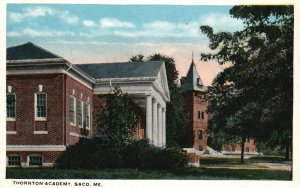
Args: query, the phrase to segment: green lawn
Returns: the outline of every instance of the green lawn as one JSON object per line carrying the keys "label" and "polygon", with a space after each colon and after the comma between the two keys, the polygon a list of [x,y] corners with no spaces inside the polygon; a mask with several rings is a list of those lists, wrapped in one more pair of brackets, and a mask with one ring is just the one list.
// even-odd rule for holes
{"label": "green lawn", "polygon": [[99,170],[77,169],[67,170],[55,168],[6,168],[6,178],[11,179],[175,179],[182,180],[180,179],[191,180],[222,180],[226,179],[247,180],[291,180],[291,170],[269,169],[263,166],[259,166],[258,163],[273,163],[277,164],[282,163],[291,163],[291,161],[286,161],[281,157],[252,157],[248,159],[245,159],[245,163],[240,163],[240,160],[238,156],[234,156],[230,157],[226,156],[220,156],[216,157],[212,156],[201,156],[201,167],[197,168],[189,168],[178,170],[169,171],[163,170],[148,170],[126,169],[103,169]]}
{"label": "green lawn", "polygon": [[247,180],[245,179],[258,180],[291,180],[291,171],[277,170],[255,169],[229,169],[215,168],[213,169],[201,167],[199,168],[189,168],[181,170],[171,171],[147,170],[123,169],[95,170],[83,170],[79,169],[75,170],[66,170],[54,168],[7,168],[6,177],[8,179],[179,179],[177,180],[184,179],[203,180],[228,179]]}
{"label": "green lawn", "polygon": [[283,157],[273,156],[254,156],[249,158],[245,158],[243,163],[240,162],[240,156],[236,155],[238,156],[202,156],[201,159],[201,165],[214,165],[218,166],[220,165],[225,166],[225,165],[229,166],[244,165],[252,165],[255,163],[261,163],[265,162],[272,163],[289,163],[292,161],[290,160],[286,161]]}

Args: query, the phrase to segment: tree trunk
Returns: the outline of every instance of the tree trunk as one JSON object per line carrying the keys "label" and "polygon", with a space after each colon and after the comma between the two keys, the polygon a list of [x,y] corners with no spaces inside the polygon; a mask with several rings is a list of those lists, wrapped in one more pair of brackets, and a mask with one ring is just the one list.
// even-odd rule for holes
{"label": "tree trunk", "polygon": [[244,163],[244,152],[245,140],[246,140],[245,136],[242,137],[241,146],[241,157],[240,162],[243,163]]}
{"label": "tree trunk", "polygon": [[285,147],[285,160],[289,160],[290,156],[290,145],[288,142]]}

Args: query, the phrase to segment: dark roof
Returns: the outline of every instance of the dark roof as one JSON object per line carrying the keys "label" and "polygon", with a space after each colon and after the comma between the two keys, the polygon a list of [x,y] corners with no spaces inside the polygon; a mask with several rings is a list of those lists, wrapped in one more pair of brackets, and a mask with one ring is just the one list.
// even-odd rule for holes
{"label": "dark roof", "polygon": [[163,63],[162,61],[151,61],[147,62],[127,62],[109,63],[87,64],[76,64],[77,68],[78,67],[95,79],[112,78],[128,78],[149,77],[156,77]]}
{"label": "dark roof", "polygon": [[188,71],[187,76],[182,78],[181,81],[181,87],[183,91],[207,91],[207,87],[204,86],[199,74],[196,68],[196,66],[193,61],[192,61],[191,65]]}
{"label": "dark roof", "polygon": [[7,60],[17,60],[36,59],[40,59],[57,58],[61,58],[61,57],[50,52],[30,42],[24,44],[12,47],[7,48],[7,57],[6,55]]}

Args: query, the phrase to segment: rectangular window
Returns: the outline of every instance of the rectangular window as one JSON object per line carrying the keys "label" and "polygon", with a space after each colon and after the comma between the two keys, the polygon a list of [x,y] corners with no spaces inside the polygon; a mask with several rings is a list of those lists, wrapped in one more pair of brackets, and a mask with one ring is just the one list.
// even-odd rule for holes
{"label": "rectangular window", "polygon": [[47,113],[46,111],[47,107],[47,103],[46,99],[47,101],[46,94],[44,93],[36,93],[35,97],[36,101],[35,102],[36,106],[35,110],[36,114],[36,118],[39,119],[46,119],[46,115]]}
{"label": "rectangular window", "polygon": [[29,156],[29,166],[42,166],[43,162],[42,161],[42,156]]}
{"label": "rectangular window", "polygon": [[86,103],[85,108],[85,124],[87,129],[90,129],[90,104],[88,103]]}
{"label": "rectangular window", "polygon": [[7,118],[9,118],[14,119],[15,117],[16,102],[16,98],[15,94],[7,94],[6,103],[7,114]]}
{"label": "rectangular window", "polygon": [[76,98],[73,96],[71,96],[70,99],[70,122],[74,124],[76,124],[76,107],[75,109],[76,105]]}
{"label": "rectangular window", "polygon": [[198,135],[198,139],[201,140],[202,140],[203,136],[203,131],[201,130],[199,130]]}
{"label": "rectangular window", "polygon": [[201,112],[201,119],[204,119],[204,112]]}
{"label": "rectangular window", "polygon": [[202,118],[201,117],[201,113],[202,112],[198,111],[198,119]]}
{"label": "rectangular window", "polygon": [[77,115],[78,119],[78,123],[80,127],[83,127],[83,101],[82,100],[78,100],[78,104],[77,109],[78,117]]}
{"label": "rectangular window", "polygon": [[21,166],[21,157],[19,156],[8,156],[8,166]]}

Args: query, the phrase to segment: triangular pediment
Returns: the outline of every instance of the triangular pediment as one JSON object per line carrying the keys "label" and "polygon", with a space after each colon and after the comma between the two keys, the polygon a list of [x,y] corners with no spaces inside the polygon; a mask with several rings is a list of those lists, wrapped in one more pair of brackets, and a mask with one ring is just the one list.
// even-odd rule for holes
{"label": "triangular pediment", "polygon": [[163,63],[161,67],[157,76],[156,81],[164,94],[168,99],[169,100],[170,100],[170,96],[169,91],[167,78],[165,66],[165,63]]}

